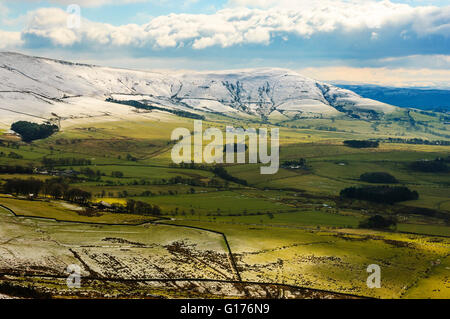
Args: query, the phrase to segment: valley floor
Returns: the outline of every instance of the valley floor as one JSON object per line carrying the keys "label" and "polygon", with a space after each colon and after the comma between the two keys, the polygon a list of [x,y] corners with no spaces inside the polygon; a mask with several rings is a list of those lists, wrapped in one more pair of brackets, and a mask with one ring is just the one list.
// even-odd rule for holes
{"label": "valley floor", "polygon": [[[446,238],[346,229],[278,226],[274,225],[176,220],[168,222],[151,222],[135,225],[108,225],[93,222],[81,223],[57,222],[40,218],[14,217],[9,210],[3,208],[1,215],[0,282],[24,286],[32,283],[40,293],[46,293],[56,296],[68,296],[81,293],[63,286],[67,265],[74,264],[82,265],[83,283],[89,282],[89,289],[80,290],[87,296],[133,297],[181,296],[194,288],[198,296],[255,298],[276,297],[303,298],[307,296],[344,298],[353,296],[383,298],[448,298],[450,291],[450,284],[447,271],[449,259],[450,241]],[[374,263],[379,264],[382,270],[382,289],[370,289],[366,287],[367,266]],[[229,248],[224,241],[224,237],[229,243]]]}
{"label": "valley floor", "polygon": [[[92,193],[92,203],[125,204],[130,199],[161,207],[161,215],[110,212],[106,209],[90,215],[83,207],[47,196],[34,197],[0,194],[0,294],[23,297],[160,298],[450,298],[450,229],[448,225],[450,177],[448,173],[438,174],[410,171],[409,164],[414,161],[449,156],[448,146],[382,143],[378,149],[354,149],[342,145],[342,140],[352,138],[368,138],[372,133],[329,132],[311,129],[281,129],[281,161],[306,159],[307,168],[281,168],[276,175],[259,175],[259,165],[238,165],[225,167],[231,175],[247,181],[247,186],[223,179],[207,169],[170,166],[170,134],[175,127],[191,127],[193,121],[169,115],[170,121],[156,119],[120,120],[90,123],[73,123],[48,139],[25,144],[4,136],[0,148],[0,166],[18,165],[39,168],[38,173],[0,173],[2,184],[13,178],[48,180],[61,177],[70,181],[69,185]],[[340,189],[368,184],[359,180],[361,173],[379,171],[391,173],[404,185],[419,192],[418,200],[389,205],[359,201],[344,201],[339,196]],[[358,228],[360,222],[376,214],[398,217],[397,230],[378,231]],[[72,264],[81,266],[82,286],[80,290],[68,289],[66,267]],[[381,266],[381,289],[367,288],[367,267],[372,264]],[[86,165],[70,164],[45,168],[42,161],[49,159],[86,159]],[[207,124],[222,126],[229,124],[217,119]]]}

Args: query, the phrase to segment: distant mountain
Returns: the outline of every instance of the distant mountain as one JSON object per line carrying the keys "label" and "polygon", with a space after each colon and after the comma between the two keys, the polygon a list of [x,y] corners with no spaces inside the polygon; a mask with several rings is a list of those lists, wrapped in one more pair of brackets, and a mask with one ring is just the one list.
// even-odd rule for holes
{"label": "distant mountain", "polygon": [[403,88],[387,87],[368,85],[338,85],[336,86],[346,89],[351,90],[366,98],[374,99],[382,102],[401,107],[415,108],[424,110],[443,111],[450,111],[450,90],[413,88]]}
{"label": "distant mountain", "polygon": [[273,118],[316,117],[325,116],[330,117],[342,115],[357,118],[370,118],[394,111],[396,107],[383,103],[362,97],[352,91],[310,79],[290,70],[280,69],[256,69],[210,72],[149,72],[94,66],[4,52],[0,54],[0,122],[7,126],[17,119],[80,118],[90,118],[98,116],[124,116],[136,113],[134,107],[104,102],[108,97],[117,100],[134,100],[164,108],[200,113],[214,112],[237,117],[247,116],[260,118],[265,120]]}

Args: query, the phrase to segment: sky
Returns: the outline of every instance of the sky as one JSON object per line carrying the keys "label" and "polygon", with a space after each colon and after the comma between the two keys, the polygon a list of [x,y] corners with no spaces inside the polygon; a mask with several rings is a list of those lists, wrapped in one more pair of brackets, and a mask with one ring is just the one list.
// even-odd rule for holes
{"label": "sky", "polygon": [[0,0],[0,51],[11,51],[66,60],[116,67],[151,70],[213,70],[268,67],[288,68],[315,79],[336,83],[363,83],[390,86],[405,86],[450,88],[450,0],[159,0]]}

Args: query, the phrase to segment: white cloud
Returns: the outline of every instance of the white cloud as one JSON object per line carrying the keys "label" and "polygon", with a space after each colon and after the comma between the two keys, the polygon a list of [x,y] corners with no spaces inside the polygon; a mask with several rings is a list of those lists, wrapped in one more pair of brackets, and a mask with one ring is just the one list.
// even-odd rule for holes
{"label": "white cloud", "polygon": [[395,67],[414,68],[418,65],[422,66],[429,69],[445,69],[450,70],[450,55],[409,55],[411,56],[395,57],[391,57],[380,59],[377,61],[375,61],[375,64],[382,65],[388,67]]}
{"label": "white cloud", "polygon": [[[203,49],[213,46],[229,47],[235,45],[252,43],[268,45],[275,36],[284,37],[289,34],[307,38],[319,33],[366,31],[373,40],[378,39],[382,32],[399,32],[398,37],[437,35],[450,36],[450,8],[424,7],[414,8],[404,4],[395,4],[388,1],[377,2],[371,1],[348,2],[340,0],[331,2],[315,2],[300,10],[299,6],[304,5],[304,1],[297,3],[296,8],[255,9],[241,8],[230,8],[218,11],[213,14],[172,14],[155,18],[145,25],[126,25],[118,27],[84,20],[82,29],[74,31],[63,31],[55,29],[65,28],[67,14],[59,9],[40,9],[30,14],[30,22],[23,34],[46,38],[55,45],[66,45],[92,41],[107,45],[135,45],[139,47],[149,45],[158,48],[166,48],[190,45],[195,49]],[[262,3],[271,3],[273,1],[262,1]],[[250,1],[238,0],[246,3]]]}
{"label": "white cloud", "polygon": [[[20,32],[14,32],[4,31],[0,30],[0,49],[14,49],[21,46],[23,43],[21,39],[21,35]],[[0,23],[6,25],[7,25],[11,24],[11,20],[8,17],[10,12],[8,8],[2,3],[0,3]]]}
{"label": "white cloud", "polygon": [[243,8],[230,8],[218,11],[213,14],[172,14],[153,18],[148,24],[115,26],[83,20],[83,27],[77,30],[65,30],[67,15],[64,11],[54,8],[40,9],[30,13],[29,24],[23,33],[26,37],[33,36],[48,40],[55,45],[69,46],[76,43],[81,44],[98,43],[103,45],[166,48],[190,46],[195,49],[203,49],[213,46],[228,47],[244,44],[268,44],[276,37],[285,38],[289,34],[308,39],[317,34],[330,34],[337,31],[340,35],[347,33],[358,32],[367,32],[367,39],[378,40],[385,32],[401,38],[410,37],[425,37],[429,35],[440,35],[448,38],[450,34],[450,8],[424,7],[415,8],[402,4],[394,4],[388,1],[377,2],[369,1],[349,2],[342,0],[333,1],[333,6],[327,7],[328,1],[319,1],[303,10],[278,8],[268,10]]}
{"label": "white cloud", "polygon": [[1,38],[0,45],[0,49],[14,49],[21,46],[23,43],[22,44],[21,36],[20,32],[12,32],[4,31],[0,30],[0,40]]}
{"label": "white cloud", "polygon": [[321,81],[338,83],[355,84],[368,84],[399,87],[435,87],[450,88],[450,69],[435,69],[421,68],[417,69],[401,68],[356,68],[341,66],[343,67],[330,67],[308,68],[300,69],[299,73]]}
{"label": "white cloud", "polygon": [[257,43],[268,44],[270,41],[271,36],[270,34],[270,30],[266,28],[260,27],[254,27],[256,28],[252,28],[245,33],[244,37],[247,41],[249,43]]}

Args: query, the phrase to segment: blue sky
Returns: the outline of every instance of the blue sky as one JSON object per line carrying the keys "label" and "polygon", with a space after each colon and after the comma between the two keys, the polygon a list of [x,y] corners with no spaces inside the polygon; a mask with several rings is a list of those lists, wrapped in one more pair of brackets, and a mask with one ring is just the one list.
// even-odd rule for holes
{"label": "blue sky", "polygon": [[[206,1],[202,0],[196,1],[182,1],[176,0],[174,1],[147,1],[137,2],[107,3],[103,5],[81,5],[84,17],[90,20],[94,21],[107,23],[118,26],[123,24],[136,23],[146,23],[148,18],[175,13],[183,13],[202,14],[212,13],[225,6],[226,1]],[[62,9],[66,9],[68,3],[72,4],[76,4],[77,0],[67,1],[31,1],[3,1],[9,9],[11,18],[17,18],[25,13],[25,12],[47,7],[58,7]],[[20,26],[16,25],[16,30],[20,30]]]}
{"label": "blue sky", "polygon": [[[0,6],[0,50],[5,50],[111,66],[146,69],[225,69],[255,67],[280,67],[293,69],[318,79],[337,82],[361,82],[386,85],[450,87],[450,1],[446,0],[220,0],[213,1],[199,0],[47,0],[1,0]],[[72,18],[66,11],[68,4],[77,3],[81,9],[81,26],[68,29],[67,20]]]}
{"label": "blue sky", "polygon": [[[230,1],[224,0],[193,0],[189,1],[183,0],[170,0],[156,1],[157,0],[141,1],[137,0],[136,2],[117,1],[116,3],[105,1],[103,5],[82,5],[83,15],[89,20],[117,25],[133,23],[145,23],[147,18],[176,13],[205,14],[211,14],[230,5]],[[17,18],[23,15],[27,12],[47,7],[57,7],[65,9],[68,4],[77,3],[77,0],[65,1],[53,1],[27,0],[23,1],[17,0],[1,0],[9,10],[9,18]],[[448,0],[422,0],[391,0],[392,3],[408,4],[413,7],[428,5],[443,7],[450,4]],[[12,27],[7,25],[1,25],[5,28],[20,30],[21,25],[16,25]],[[250,0],[248,7],[254,8],[259,6],[252,5]],[[95,0],[90,2],[95,4]]]}

